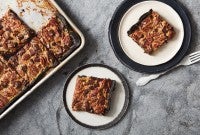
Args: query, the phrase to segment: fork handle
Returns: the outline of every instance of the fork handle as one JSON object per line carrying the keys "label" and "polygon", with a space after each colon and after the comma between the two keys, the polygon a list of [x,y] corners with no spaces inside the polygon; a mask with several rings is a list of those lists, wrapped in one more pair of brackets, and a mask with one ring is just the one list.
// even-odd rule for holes
{"label": "fork handle", "polygon": [[161,73],[155,74],[150,75],[145,77],[142,77],[139,79],[138,80],[136,83],[137,86],[143,86],[150,82],[150,81],[154,80],[158,78],[162,75],[173,69],[178,67],[182,65],[184,65],[184,63],[180,63],[173,68]]}
{"label": "fork handle", "polygon": [[139,86],[143,86],[150,82],[152,80],[156,79],[161,76],[161,75],[165,73],[164,71],[163,73],[150,75],[151,76],[141,77],[136,83],[136,85]]}

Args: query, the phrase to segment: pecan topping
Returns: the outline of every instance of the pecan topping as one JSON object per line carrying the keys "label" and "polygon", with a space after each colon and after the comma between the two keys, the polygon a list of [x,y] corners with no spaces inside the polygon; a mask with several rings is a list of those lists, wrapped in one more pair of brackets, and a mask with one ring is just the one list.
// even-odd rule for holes
{"label": "pecan topping", "polygon": [[25,45],[34,34],[33,30],[31,29],[23,22],[19,18],[12,10],[9,10],[3,17],[0,22],[0,36],[2,39],[1,41],[0,39],[0,44],[3,44],[3,46],[0,46],[0,52],[1,54],[6,56],[9,55],[16,53],[17,51]]}
{"label": "pecan topping", "polygon": [[38,37],[47,48],[53,53],[56,58],[60,60],[66,53],[70,51],[70,47],[72,46],[72,40],[69,33],[67,28],[63,27],[65,26],[63,21],[57,16],[53,16],[55,17],[52,17],[47,25],[43,27],[41,31],[38,32]]}
{"label": "pecan topping", "polygon": [[[0,68],[1,66],[3,70],[2,71],[0,74],[0,109],[4,107],[14,98],[18,95],[18,93],[24,89],[26,85],[24,79],[19,76],[17,72],[12,68],[10,64],[7,64],[7,61],[3,59],[4,58],[0,56]],[[14,61],[17,58],[13,58]]]}
{"label": "pecan topping", "polygon": [[8,62],[12,67],[16,68],[17,72],[23,77],[28,84],[32,84],[36,79],[48,69],[54,66],[55,62],[54,62],[55,60],[53,56],[51,55],[47,49],[41,42],[37,37],[36,37],[32,39],[30,43],[24,46],[16,55],[11,57]]}
{"label": "pecan topping", "polygon": [[150,11],[144,14],[141,18],[139,22],[133,26],[132,27],[128,32],[128,35],[139,45],[144,49],[145,53],[151,54],[152,53],[157,50],[157,49],[163,45],[169,40],[173,38],[175,34],[175,32],[172,26],[167,22],[156,12],[152,10],[150,10]]}
{"label": "pecan topping", "polygon": [[109,79],[105,79],[93,77],[79,76],[78,76],[75,90],[73,99],[72,108],[75,111],[86,111],[92,113],[103,115],[109,110],[109,103],[111,99],[111,94],[113,90],[115,83],[116,82]]}

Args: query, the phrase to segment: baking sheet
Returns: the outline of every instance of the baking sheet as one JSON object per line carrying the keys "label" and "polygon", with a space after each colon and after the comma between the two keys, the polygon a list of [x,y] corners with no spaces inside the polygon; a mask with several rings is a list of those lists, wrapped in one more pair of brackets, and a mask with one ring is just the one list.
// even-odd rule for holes
{"label": "baking sheet", "polygon": [[8,9],[12,9],[15,13],[17,13],[20,18],[31,28],[38,32],[42,27],[43,26],[48,23],[48,19],[52,17],[55,13],[59,12],[67,21],[72,30],[79,36],[80,40],[80,46],[75,50],[57,66],[49,72],[33,86],[29,88],[23,92],[12,102],[2,111],[0,113],[0,119],[1,119],[29,95],[38,87],[63,66],[74,56],[83,48],[85,43],[85,39],[82,33],[81,32],[70,19],[57,4],[54,0],[8,0],[0,1],[0,18],[6,13]]}

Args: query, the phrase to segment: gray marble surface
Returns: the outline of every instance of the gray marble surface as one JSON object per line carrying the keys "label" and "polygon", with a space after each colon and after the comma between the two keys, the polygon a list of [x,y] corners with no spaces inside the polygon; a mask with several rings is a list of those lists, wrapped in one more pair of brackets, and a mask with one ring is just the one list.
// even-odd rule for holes
{"label": "gray marble surface", "polygon": [[[115,9],[123,0],[57,0],[64,10],[70,16],[83,32],[86,38],[86,44],[85,48],[56,74],[40,87],[30,96],[19,105],[3,119],[0,122],[0,135],[73,135],[97,135],[95,134],[103,135],[107,134],[114,135],[125,135],[129,134],[140,135],[196,135],[200,134],[200,72],[200,63],[191,66],[179,68],[165,75],[159,79],[152,82],[144,87],[137,87],[135,84],[136,80],[145,74],[138,73],[127,68],[118,61],[113,52],[109,43],[108,36],[108,28],[110,20]],[[123,120],[115,126],[109,129],[101,131],[87,129],[78,125],[67,115],[62,102],[62,95],[64,84],[66,80],[66,75],[76,67],[88,63],[93,63],[95,62],[108,64],[118,69],[127,79],[131,88],[132,100],[128,112]],[[200,50],[200,39],[199,35],[200,27],[200,0],[178,0],[189,10],[193,28],[193,36],[191,44],[192,47],[190,51]]]}

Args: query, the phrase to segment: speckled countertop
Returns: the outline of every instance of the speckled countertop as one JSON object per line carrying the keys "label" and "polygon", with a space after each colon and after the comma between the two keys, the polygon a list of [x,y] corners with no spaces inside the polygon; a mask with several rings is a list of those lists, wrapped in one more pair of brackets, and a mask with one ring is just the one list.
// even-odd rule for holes
{"label": "speckled countertop", "polygon": [[[108,34],[108,28],[110,20],[115,9],[123,0],[57,0],[58,2],[65,11],[82,30],[86,38],[86,45],[84,49],[58,72],[39,88],[30,96],[20,104],[2,120],[0,120],[0,135],[89,135],[103,135],[107,134],[112,135],[124,135],[128,134],[141,135],[196,135],[200,134],[200,63],[187,67],[183,67],[173,71],[154,81],[144,87],[137,87],[135,84],[136,80],[145,74],[138,73],[127,68],[118,61],[113,52],[109,43]],[[94,62],[107,64],[118,69],[127,79],[131,88],[132,100],[128,112],[123,120],[119,124],[107,130],[99,131],[87,129],[78,125],[67,115],[62,102],[62,95],[64,84],[66,80],[66,75],[74,69],[74,68],[87,63],[94,63]],[[178,0],[189,9],[193,30],[192,47],[190,51],[200,50],[200,0]]]}

